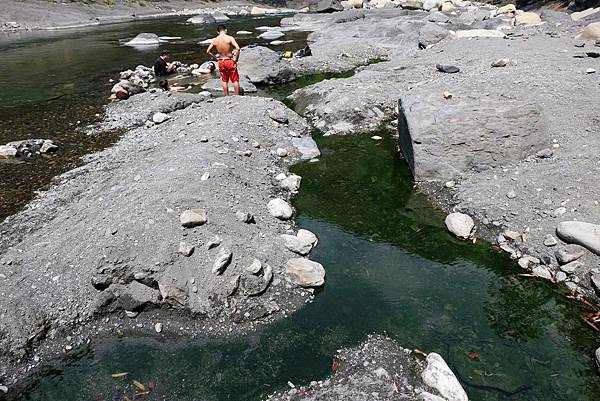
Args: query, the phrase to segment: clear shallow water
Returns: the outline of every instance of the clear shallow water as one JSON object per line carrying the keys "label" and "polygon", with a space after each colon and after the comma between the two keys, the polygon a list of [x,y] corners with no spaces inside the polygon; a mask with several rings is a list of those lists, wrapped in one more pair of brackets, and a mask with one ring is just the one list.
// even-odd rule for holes
{"label": "clear shallow water", "polygon": [[[301,191],[294,202],[298,212],[298,225],[316,232],[321,241],[310,257],[322,263],[327,269],[326,285],[317,294],[315,301],[288,318],[241,337],[174,342],[160,342],[143,338],[109,339],[70,357],[64,364],[50,368],[32,384],[22,400],[120,400],[135,393],[131,380],[156,384],[156,388],[145,400],[258,400],[278,389],[285,388],[288,380],[300,384],[329,375],[334,350],[361,342],[368,333],[386,333],[406,347],[439,352],[460,376],[471,400],[596,400],[600,390],[600,382],[594,372],[591,356],[597,339],[580,320],[578,306],[566,300],[551,284],[538,280],[518,279],[514,262],[481,242],[474,245],[453,239],[443,227],[443,215],[429,206],[424,196],[414,192],[407,167],[397,157],[394,141],[386,134],[382,142],[371,141],[368,136],[315,138],[324,154],[319,163],[302,163],[292,169],[303,178]],[[129,372],[127,379],[113,379],[110,375],[115,372]],[[480,361],[469,360],[468,352],[480,353]]]}
{"label": "clear shallow water", "polygon": [[[140,65],[152,66],[162,48],[168,48],[172,53],[172,59],[188,63],[200,63],[207,60],[206,47],[196,43],[214,36],[215,25],[193,25],[184,23],[186,18],[173,18],[112,25],[76,30],[15,33],[0,33],[0,139],[0,145],[10,141],[37,138],[52,139],[61,145],[60,151],[50,156],[29,158],[19,163],[0,161],[0,220],[21,209],[31,199],[34,191],[44,186],[55,176],[78,165],[80,157],[108,146],[118,139],[119,133],[107,133],[93,138],[77,131],[77,128],[99,119],[114,84],[109,82],[111,78],[117,80],[119,72]],[[152,32],[162,36],[183,37],[158,46],[134,48],[120,45],[123,40],[132,38],[142,32]],[[231,33],[241,30],[253,31],[254,27],[279,25],[280,17],[263,18],[235,18],[227,22]],[[272,47],[276,50],[296,50],[305,46],[307,33],[289,32],[284,39],[293,39],[294,43]],[[251,43],[265,44],[269,41],[256,40],[257,31],[252,35],[237,37],[241,47]]]}

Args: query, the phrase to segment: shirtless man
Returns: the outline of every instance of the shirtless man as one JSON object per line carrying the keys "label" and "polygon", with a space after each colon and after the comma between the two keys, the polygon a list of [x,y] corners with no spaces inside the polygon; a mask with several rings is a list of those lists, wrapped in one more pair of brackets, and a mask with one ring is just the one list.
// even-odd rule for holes
{"label": "shirtless man", "polygon": [[[213,39],[207,51],[211,58],[218,60],[218,65],[221,76],[223,89],[225,96],[229,95],[228,81],[232,81],[236,96],[240,94],[239,77],[237,69],[237,63],[239,59],[240,48],[235,39],[227,34],[227,29],[225,25],[219,25],[217,29],[218,33],[217,37]],[[218,57],[212,52],[215,47],[218,52]]]}

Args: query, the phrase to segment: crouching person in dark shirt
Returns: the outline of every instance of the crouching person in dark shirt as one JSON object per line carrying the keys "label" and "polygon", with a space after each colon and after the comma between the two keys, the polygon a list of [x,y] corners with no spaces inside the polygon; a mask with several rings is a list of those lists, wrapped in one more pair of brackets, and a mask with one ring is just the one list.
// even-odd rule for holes
{"label": "crouching person in dark shirt", "polygon": [[170,64],[168,63],[170,56],[170,52],[167,50],[162,50],[160,57],[156,61],[154,65],[154,71],[156,76],[166,76],[171,74],[175,72],[176,68],[176,64]]}

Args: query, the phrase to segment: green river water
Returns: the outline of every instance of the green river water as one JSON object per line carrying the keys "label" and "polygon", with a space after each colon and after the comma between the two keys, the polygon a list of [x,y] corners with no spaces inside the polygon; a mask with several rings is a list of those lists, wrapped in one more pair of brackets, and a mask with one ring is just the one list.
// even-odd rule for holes
{"label": "green river water", "polygon": [[[314,136],[323,154],[318,163],[300,163],[291,169],[303,177],[301,190],[293,201],[297,211],[297,225],[315,232],[321,240],[310,256],[324,265],[327,271],[326,285],[317,292],[315,300],[293,315],[244,336],[161,341],[145,338],[111,338],[98,340],[62,360],[52,362],[31,380],[19,399],[63,401],[76,400],[121,400],[135,393],[130,380],[156,383],[156,388],[145,400],[260,400],[276,390],[285,388],[288,380],[298,385],[327,377],[336,349],[358,344],[370,333],[385,333],[405,347],[439,352],[457,373],[471,400],[598,400],[600,384],[591,359],[599,338],[580,321],[580,306],[567,300],[557,287],[545,281],[517,278],[518,270],[514,262],[485,242],[461,242],[448,235],[443,223],[444,214],[430,206],[425,196],[415,192],[407,166],[398,156],[392,134],[384,132],[382,141],[372,141],[368,135],[337,137]],[[87,83],[81,78],[75,86],[98,85],[107,93],[109,75],[137,63],[129,59],[112,63],[102,57],[102,50],[96,50],[98,63],[114,66],[114,71],[89,72],[102,83]],[[102,45],[127,55],[133,51],[116,46],[115,39],[130,36],[121,30],[141,31],[131,23],[120,30],[109,28],[90,31],[97,36],[109,36]],[[12,118],[28,125],[23,115],[35,116],[26,102],[9,105],[3,99],[2,112],[11,107]],[[7,45],[7,52],[17,52],[46,43],[40,38]],[[174,35],[161,20],[141,27],[165,35]],[[129,372],[127,379],[112,379],[113,372]],[[31,102],[39,109],[46,101],[44,96]],[[72,146],[87,140],[73,133]],[[263,21],[240,22],[241,26],[263,25]],[[468,352],[479,352],[479,361],[468,359]],[[91,101],[92,117],[102,102]],[[59,47],[68,45],[61,39],[49,42]],[[154,54],[144,54],[146,65]],[[69,167],[57,161],[58,170]],[[39,122],[31,120],[32,131]]]}

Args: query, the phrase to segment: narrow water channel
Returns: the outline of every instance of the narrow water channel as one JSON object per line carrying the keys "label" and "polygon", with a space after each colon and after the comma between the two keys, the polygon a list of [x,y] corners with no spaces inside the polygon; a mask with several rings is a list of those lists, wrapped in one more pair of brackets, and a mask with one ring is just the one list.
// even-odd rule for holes
{"label": "narrow water channel", "polygon": [[[405,347],[440,352],[457,373],[472,400],[597,400],[600,383],[593,370],[590,355],[595,343],[594,335],[581,322],[577,305],[567,301],[551,284],[539,280],[517,279],[515,263],[483,242],[472,244],[455,240],[444,230],[442,213],[430,207],[425,196],[415,192],[405,162],[399,160],[391,134],[385,132],[383,141],[374,141],[367,136],[315,137],[323,153],[319,162],[297,164],[292,170],[303,177],[301,191],[293,201],[298,213],[297,224],[318,234],[320,243],[310,256],[327,268],[327,281],[313,302],[290,317],[240,337],[161,342],[142,338],[107,339],[70,357],[62,363],[47,368],[28,388],[23,400],[122,400],[124,395],[135,393],[130,380],[157,384],[146,400],[259,400],[278,389],[285,388],[288,380],[298,385],[328,376],[336,349],[357,344],[370,333],[386,333]],[[113,372],[130,372],[126,380],[111,378]],[[468,352],[477,352],[480,360],[470,360]]]}

